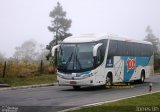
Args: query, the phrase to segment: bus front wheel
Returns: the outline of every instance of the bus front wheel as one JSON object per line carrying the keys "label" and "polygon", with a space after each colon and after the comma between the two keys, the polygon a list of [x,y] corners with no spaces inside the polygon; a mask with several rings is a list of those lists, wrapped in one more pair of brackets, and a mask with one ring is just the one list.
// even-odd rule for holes
{"label": "bus front wheel", "polygon": [[111,86],[113,83],[112,75],[113,74],[109,73],[106,78],[106,82],[105,86]]}

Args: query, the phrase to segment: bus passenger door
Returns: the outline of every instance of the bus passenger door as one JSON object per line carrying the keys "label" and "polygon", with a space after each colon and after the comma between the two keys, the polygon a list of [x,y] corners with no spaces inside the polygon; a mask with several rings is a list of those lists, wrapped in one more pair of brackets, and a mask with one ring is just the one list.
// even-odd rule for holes
{"label": "bus passenger door", "polygon": [[120,56],[114,56],[114,70],[115,74],[114,72],[115,76],[115,82],[123,82],[124,80],[124,62],[121,58]]}

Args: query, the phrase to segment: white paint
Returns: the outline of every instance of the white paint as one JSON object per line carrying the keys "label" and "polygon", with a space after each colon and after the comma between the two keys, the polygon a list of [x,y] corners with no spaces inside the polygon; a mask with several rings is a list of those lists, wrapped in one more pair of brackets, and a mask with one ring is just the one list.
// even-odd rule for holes
{"label": "white paint", "polygon": [[97,56],[97,52],[98,48],[103,44],[101,43],[96,44],[93,48],[93,56]]}
{"label": "white paint", "polygon": [[61,45],[57,45],[53,47],[52,50],[52,56],[56,55],[55,54],[55,50]]}
{"label": "white paint", "polygon": [[130,42],[142,43],[147,44],[151,44],[151,42],[143,41],[141,40],[131,39],[128,37],[123,37],[115,35],[107,34],[81,34],[79,35],[71,36],[65,39],[64,39],[62,43],[78,43],[91,42],[95,42],[103,39],[118,40]]}

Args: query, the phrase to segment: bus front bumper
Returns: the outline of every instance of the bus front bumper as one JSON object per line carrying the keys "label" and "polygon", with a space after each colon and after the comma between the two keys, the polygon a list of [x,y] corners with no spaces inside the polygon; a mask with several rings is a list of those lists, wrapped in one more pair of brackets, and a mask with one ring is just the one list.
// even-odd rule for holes
{"label": "bus front bumper", "polygon": [[72,79],[74,80],[70,79],[65,79],[58,77],[57,76],[58,84],[61,86],[94,86],[95,85],[94,82],[94,77],[92,77],[94,76],[83,79],[78,80]]}

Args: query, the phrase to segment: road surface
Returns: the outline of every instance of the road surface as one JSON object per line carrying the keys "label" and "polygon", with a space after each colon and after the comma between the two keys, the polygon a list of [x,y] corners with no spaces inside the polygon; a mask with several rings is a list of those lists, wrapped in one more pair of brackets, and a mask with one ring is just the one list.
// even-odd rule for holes
{"label": "road surface", "polygon": [[29,112],[27,111],[34,112],[38,111],[45,112],[53,112],[73,107],[80,106],[88,104],[106,101],[113,100],[126,97],[142,94],[147,93],[148,91],[148,86],[151,81],[153,84],[153,91],[157,91],[160,90],[160,75],[154,75],[156,76],[152,76],[148,79],[146,79],[146,82],[142,84],[133,84],[134,88],[118,88],[106,89],[99,87],[87,87],[83,88],[80,90],[73,90],[72,87],[62,86],[52,86],[46,87],[32,88],[24,89],[10,90],[6,90],[0,91],[0,111],[1,112],[1,110],[7,108],[6,106],[14,107],[18,107],[19,110],[23,110],[25,112]]}

